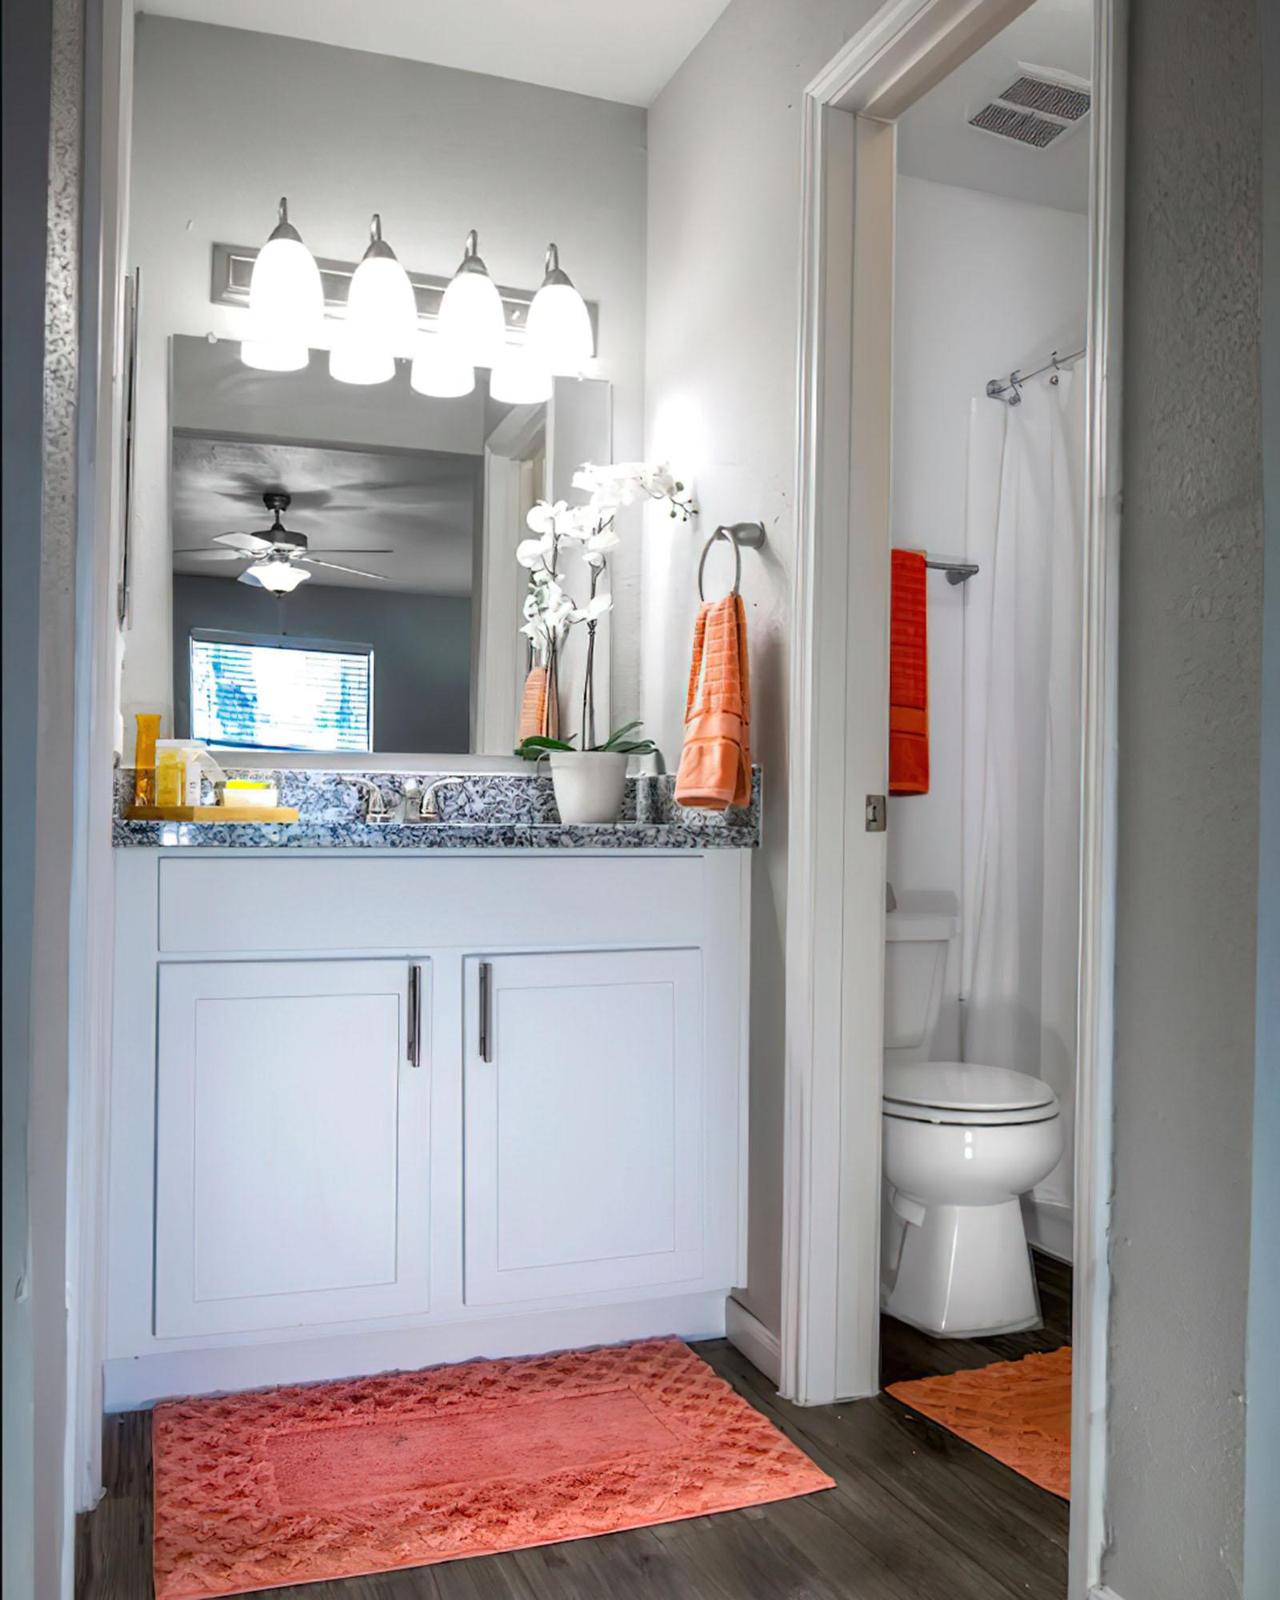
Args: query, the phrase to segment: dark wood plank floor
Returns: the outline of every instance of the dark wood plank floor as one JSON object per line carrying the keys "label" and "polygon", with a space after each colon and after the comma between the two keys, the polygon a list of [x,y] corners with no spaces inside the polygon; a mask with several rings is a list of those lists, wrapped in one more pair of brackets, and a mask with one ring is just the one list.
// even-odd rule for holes
{"label": "dark wood plank floor", "polygon": [[[697,1345],[702,1357],[838,1481],[833,1491],[758,1508],[532,1550],[368,1577],[269,1591],[298,1600],[1061,1600],[1066,1590],[1067,1507],[1064,1503],[887,1396],[828,1407],[801,1409],[779,1399],[772,1385],[726,1342]],[[150,1414],[130,1413],[108,1419],[105,1457],[106,1499],[79,1527],[77,1600],[151,1600]],[[1040,1279],[1046,1327],[1034,1333],[976,1342],[938,1342],[885,1318],[882,1351],[885,1381],[972,1366],[1059,1346],[1070,1338],[1070,1296],[1068,1271],[1042,1261]]]}

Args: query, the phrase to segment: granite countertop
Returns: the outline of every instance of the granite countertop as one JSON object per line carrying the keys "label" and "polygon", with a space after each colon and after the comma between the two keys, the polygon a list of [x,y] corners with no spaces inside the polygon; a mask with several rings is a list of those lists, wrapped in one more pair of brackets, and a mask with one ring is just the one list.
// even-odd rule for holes
{"label": "granite countertop", "polygon": [[628,778],[621,819],[609,824],[567,825],[559,821],[549,774],[412,774],[424,787],[449,775],[462,780],[438,790],[441,822],[420,824],[370,824],[364,820],[368,794],[356,780],[378,784],[390,807],[400,799],[407,774],[304,769],[257,770],[226,768],[228,777],[271,778],[279,784],[279,804],[299,809],[299,821],[294,824],[141,822],[123,820],[122,811],[133,795],[133,769],[120,769],[116,778],[113,845],[123,848],[371,849],[376,850],[479,849],[702,850],[712,848],[754,848],[760,843],[762,782],[760,768],[754,767],[751,804],[719,813],[675,804],[673,774]]}

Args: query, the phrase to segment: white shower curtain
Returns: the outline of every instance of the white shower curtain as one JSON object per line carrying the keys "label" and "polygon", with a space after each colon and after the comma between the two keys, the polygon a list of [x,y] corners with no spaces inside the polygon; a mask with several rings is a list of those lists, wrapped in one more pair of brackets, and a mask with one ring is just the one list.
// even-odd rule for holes
{"label": "white shower curtain", "polygon": [[964,881],[962,945],[962,1055],[969,1061],[1004,1066],[1042,1078],[1055,1089],[1063,1108],[1067,1143],[1061,1163],[1035,1192],[1042,1200],[1071,1205],[1076,1042],[1083,462],[1083,382],[1070,370],[1029,381],[1017,406],[977,397],[971,411],[967,521],[968,553],[981,572],[967,587],[964,635]]}

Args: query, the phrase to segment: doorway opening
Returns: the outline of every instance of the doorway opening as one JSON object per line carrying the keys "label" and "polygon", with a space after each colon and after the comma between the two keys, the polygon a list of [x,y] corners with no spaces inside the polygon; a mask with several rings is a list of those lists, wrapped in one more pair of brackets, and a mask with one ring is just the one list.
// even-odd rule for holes
{"label": "doorway opening", "polygon": [[1102,1538],[1102,1379],[1105,1340],[1114,709],[1119,267],[1116,14],[1108,0],[924,0],[885,7],[809,88],[806,128],[799,539],[793,687],[792,881],[788,936],[788,1155],[783,1391],[809,1403],[874,1393],[888,1385],[1060,1350],[1060,1489],[1071,1486],[1071,1600],[1095,1583]]}

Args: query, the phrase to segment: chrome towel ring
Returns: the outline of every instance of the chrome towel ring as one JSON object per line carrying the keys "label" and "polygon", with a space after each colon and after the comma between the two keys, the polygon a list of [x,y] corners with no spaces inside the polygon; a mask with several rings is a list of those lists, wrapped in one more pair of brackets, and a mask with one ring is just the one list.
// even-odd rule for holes
{"label": "chrome towel ring", "polygon": [[743,547],[755,549],[763,548],[766,538],[764,526],[758,522],[742,522],[731,525],[719,525],[707,540],[703,548],[699,563],[697,580],[699,597],[702,602],[706,599],[703,582],[706,559],[713,545],[720,539],[726,539],[733,547],[735,564],[734,579],[731,594],[736,595],[740,592],[741,572],[741,551]]}

